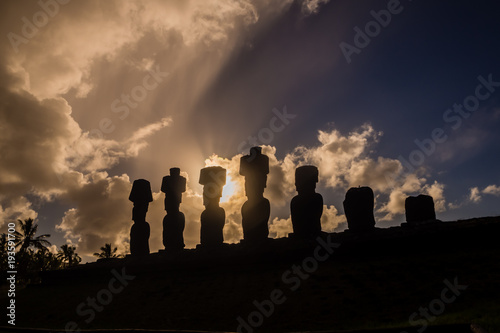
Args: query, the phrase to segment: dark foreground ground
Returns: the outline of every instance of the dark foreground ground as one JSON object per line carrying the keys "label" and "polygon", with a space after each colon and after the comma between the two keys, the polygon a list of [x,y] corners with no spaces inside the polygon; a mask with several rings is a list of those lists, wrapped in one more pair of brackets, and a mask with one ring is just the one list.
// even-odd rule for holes
{"label": "dark foreground ground", "polygon": [[[130,258],[115,260],[102,260],[70,270],[51,272],[43,276],[43,283],[20,290],[16,296],[17,328],[28,327],[56,329],[144,329],[236,332],[241,321],[245,322],[242,332],[294,332],[380,329],[376,332],[473,332],[469,326],[476,323],[488,332],[500,332],[500,216],[453,222],[434,223],[413,228],[403,227],[380,229],[365,235],[354,235],[349,232],[327,235],[322,242],[340,244],[331,254],[317,242],[306,244],[280,238],[253,248],[244,244],[232,245],[216,251],[187,250],[177,254],[153,254],[145,258]],[[6,295],[2,292],[2,305]]]}

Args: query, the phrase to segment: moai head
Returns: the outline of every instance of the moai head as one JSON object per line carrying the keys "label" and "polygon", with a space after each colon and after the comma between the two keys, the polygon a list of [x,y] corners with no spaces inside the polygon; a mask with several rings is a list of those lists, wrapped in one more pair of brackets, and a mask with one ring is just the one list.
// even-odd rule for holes
{"label": "moai head", "polygon": [[153,201],[151,189],[150,182],[144,179],[139,179],[134,181],[129,198],[134,204],[132,215],[132,219],[136,222],[145,222],[145,217],[148,210],[149,202]]}
{"label": "moai head", "polygon": [[205,207],[212,206],[218,206],[222,193],[223,186],[226,184],[226,169],[219,166],[213,166],[201,169],[199,183],[204,186],[203,191],[203,203]]}
{"label": "moai head", "polygon": [[302,166],[297,168],[295,172],[295,183],[296,189],[299,195],[304,194],[310,194],[315,193],[316,184],[318,181],[318,168],[314,166],[310,165],[305,165],[307,166]]}
{"label": "moai head", "polygon": [[182,201],[182,193],[186,191],[186,178],[180,175],[180,168],[170,168],[170,175],[163,177],[162,182],[161,191],[165,193],[165,209],[168,211],[172,211],[179,210],[179,206]]}
{"label": "moai head", "polygon": [[240,167],[239,174],[245,177],[245,189],[247,198],[262,197],[267,181],[267,175],[269,172],[269,159],[266,155],[262,154],[262,147],[251,147],[249,155],[242,156],[240,160]]}

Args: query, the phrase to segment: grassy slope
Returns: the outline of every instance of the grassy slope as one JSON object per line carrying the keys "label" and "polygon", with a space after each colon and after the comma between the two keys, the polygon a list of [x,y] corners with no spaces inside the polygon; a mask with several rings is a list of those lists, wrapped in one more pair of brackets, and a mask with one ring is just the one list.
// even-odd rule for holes
{"label": "grassy slope", "polygon": [[444,279],[452,280],[457,277],[459,283],[469,285],[455,301],[447,306],[444,312],[430,324],[478,323],[492,332],[500,331],[500,294],[498,290],[500,278],[500,248],[497,241],[499,226],[490,229],[472,228],[457,234],[449,233],[418,237],[387,239],[368,243],[345,242],[328,261],[319,264],[318,269],[303,281],[296,291],[290,291],[291,284],[282,281],[282,274],[294,264],[301,264],[301,256],[272,256],[260,262],[249,264],[184,265],[183,269],[175,269],[175,263],[165,262],[163,267],[157,267],[146,273],[130,268],[137,277],[120,293],[88,324],[75,312],[77,305],[106,287],[111,275],[109,267],[87,277],[78,279],[79,273],[69,277],[65,283],[31,286],[18,292],[18,326],[32,327],[63,328],[68,321],[76,321],[81,328],[143,328],[215,330],[236,331],[238,316],[246,317],[257,308],[251,302],[266,300],[273,289],[281,289],[287,299],[283,304],[277,305],[274,312],[258,330],[270,332],[312,330],[408,327],[411,314],[441,295]]}

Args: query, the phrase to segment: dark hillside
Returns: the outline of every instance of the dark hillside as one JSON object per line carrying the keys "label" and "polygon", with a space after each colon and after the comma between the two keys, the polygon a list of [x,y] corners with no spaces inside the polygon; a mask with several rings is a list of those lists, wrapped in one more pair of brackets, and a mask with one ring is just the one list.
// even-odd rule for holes
{"label": "dark hillside", "polygon": [[[43,284],[29,286],[17,294],[17,327],[64,328],[71,321],[81,329],[115,328],[170,329],[235,332],[242,319],[253,331],[282,332],[308,330],[330,330],[392,328],[413,332],[427,325],[467,324],[448,330],[457,332],[475,322],[492,332],[499,328],[500,293],[498,289],[500,278],[500,217],[491,217],[452,222],[439,222],[413,227],[403,226],[376,230],[370,234],[356,235],[348,231],[326,235],[322,241],[307,244],[279,238],[254,248],[242,244],[230,245],[216,251],[186,250],[178,254],[156,253],[144,258],[102,260],[69,270],[49,272],[43,276]],[[124,288],[114,276],[124,274],[135,278],[125,279]],[[95,310],[91,309],[92,298],[96,298]],[[327,247],[327,243],[338,244]]]}

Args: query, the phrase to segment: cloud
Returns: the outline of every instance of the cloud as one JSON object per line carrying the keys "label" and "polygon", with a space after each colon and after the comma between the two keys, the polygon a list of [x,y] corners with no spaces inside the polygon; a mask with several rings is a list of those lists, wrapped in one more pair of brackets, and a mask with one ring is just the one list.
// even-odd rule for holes
{"label": "cloud", "polygon": [[447,203],[444,193],[445,185],[436,181],[431,184],[426,183],[427,179],[418,177],[414,174],[406,175],[403,183],[398,185],[391,190],[389,194],[387,203],[382,205],[376,212],[387,214],[381,218],[384,220],[389,220],[394,219],[395,216],[405,214],[405,201],[407,197],[422,194],[430,195],[433,199],[436,212],[444,212],[448,209],[454,209],[459,207]]}
{"label": "cloud", "polygon": [[358,129],[346,135],[342,135],[338,130],[324,131],[320,130],[317,137],[320,144],[314,147],[306,147],[300,146],[296,148],[286,157],[289,161],[288,166],[297,166],[300,164],[310,164],[315,165],[319,168],[320,178],[330,187],[339,187],[356,186],[365,181],[367,170],[370,164],[374,164],[374,162],[366,157],[371,146],[377,143],[382,133],[375,131],[370,124],[364,124]]}
{"label": "cloud", "polygon": [[487,194],[496,196],[500,196],[500,186],[494,185],[490,185],[481,191],[485,194]]}
{"label": "cloud", "polygon": [[[89,256],[105,243],[116,244],[121,251],[126,251],[131,223],[131,203],[127,200],[131,184],[128,175],[111,176],[101,171],[113,167],[123,159],[137,157],[140,151],[146,147],[151,136],[172,123],[171,118],[165,118],[136,129],[129,138],[122,141],[90,137],[88,132],[82,131],[71,115],[71,108],[64,99],[58,97],[41,100],[26,92],[4,90],[3,106],[0,115],[4,121],[5,130],[0,133],[4,150],[18,147],[2,161],[0,184],[11,196],[1,198],[8,208],[2,208],[2,216],[13,216],[14,212],[32,216],[36,214],[22,195],[30,191],[48,200],[55,197],[74,206],[65,213],[57,229],[65,234],[67,240],[77,245],[81,254]],[[402,213],[402,201],[407,192],[421,190],[435,196],[437,209],[441,211],[444,206],[443,187],[439,184],[425,185],[425,179],[412,175],[407,175],[393,188],[387,180],[387,174],[399,174],[403,170],[398,160],[381,157],[371,158],[371,147],[377,144],[382,134],[367,123],[344,136],[336,129],[318,132],[318,145],[311,147],[299,146],[279,160],[276,155],[276,147],[264,146],[262,151],[269,156],[270,172],[265,194],[272,204],[270,230],[272,235],[278,237],[291,231],[289,212],[289,202],[295,194],[294,177],[295,168],[304,164],[318,165],[320,172],[320,186],[343,192],[350,186],[367,185],[389,196],[389,203],[379,211],[386,213],[386,218]],[[234,192],[220,205],[226,210],[225,242],[238,242],[242,236],[240,209],[246,198],[244,192],[244,178],[239,175],[239,154],[227,159],[213,154],[205,161],[205,165],[220,165],[228,169],[228,180]],[[189,188],[180,207],[186,215],[185,245],[192,247],[199,243],[199,216],[203,210],[200,187]],[[160,193],[154,193],[155,200],[150,206],[148,216],[152,230],[150,245],[153,252],[163,247],[161,235],[164,211]],[[322,224],[325,231],[340,230],[345,223],[345,217],[339,213],[336,206],[325,205]],[[14,111],[19,109],[26,110],[21,113]]]}
{"label": "cloud", "polygon": [[[0,215],[3,219],[37,216],[27,195],[35,195],[44,201],[59,200],[70,206],[57,227],[82,255],[90,255],[106,243],[116,244],[122,252],[126,250],[131,224],[131,206],[128,197],[133,176],[140,167],[141,173],[158,180],[168,166],[180,165],[190,181],[180,208],[186,216],[185,243],[190,248],[199,243],[200,215],[204,208],[197,179],[203,159],[211,153],[218,152],[207,159],[205,165],[220,165],[228,169],[228,183],[221,205],[226,211],[225,242],[237,242],[242,236],[240,209],[245,200],[244,179],[238,172],[240,155],[221,156],[220,149],[201,149],[211,145],[217,136],[224,137],[224,151],[233,151],[227,142],[239,142],[240,127],[232,123],[233,119],[247,117],[240,113],[223,111],[217,115],[212,99],[213,87],[224,87],[224,78],[231,77],[231,66],[239,63],[238,54],[240,50],[253,47],[251,43],[266,41],[258,36],[293,4],[291,0],[268,0],[146,1],[90,1],[72,2],[59,8],[59,13],[16,53],[5,37],[1,42],[0,99]],[[441,211],[445,208],[444,185],[427,181],[420,170],[413,174],[404,174],[399,160],[375,155],[373,150],[384,134],[367,123],[346,134],[334,128],[318,130],[317,142],[310,146],[299,145],[283,156],[278,154],[275,146],[263,146],[263,152],[269,156],[270,170],[265,195],[271,202],[270,230],[272,235],[279,237],[291,231],[289,204],[295,194],[294,168],[306,164],[317,165],[321,174],[317,192],[341,197],[350,186],[365,185],[372,187],[377,195],[377,214],[388,220],[404,212],[404,197],[417,192],[435,195],[436,207]],[[248,90],[265,101],[264,91],[274,99],[297,84],[289,75],[280,78],[281,66],[276,73],[269,66],[269,60],[283,62],[282,54],[275,55],[274,50],[266,49],[249,69],[253,74],[240,81],[242,94]],[[93,137],[90,132],[105,118],[121,119],[111,107],[114,100],[128,94],[143,80],[148,71],[157,67],[169,72],[169,76],[137,106],[130,106],[130,116],[105,137]],[[20,32],[23,16],[31,17],[40,8],[37,2],[8,2],[0,28],[4,35],[10,31]],[[151,225],[151,251],[162,248],[163,193],[154,192],[147,218]],[[301,79],[324,71],[324,66],[331,66],[329,55],[311,65],[308,53],[286,60],[299,71]],[[325,231],[338,231],[346,226],[340,202],[328,202],[323,209],[322,226]],[[305,0],[297,2],[305,15],[315,14],[329,0]],[[222,94],[231,106],[242,107],[243,98],[235,98],[231,92]],[[226,122],[234,128],[234,138],[226,138],[227,132],[214,125]],[[261,72],[252,70],[262,65],[271,81],[263,85]],[[263,108],[248,101],[247,110]],[[258,124],[262,118],[252,113],[252,121]],[[244,127],[260,126],[253,123]],[[118,175],[109,170],[120,170]]]}
{"label": "cloud", "polygon": [[[352,179],[361,179],[363,185],[373,186],[376,190],[377,203],[387,197],[387,204],[380,205],[377,211],[385,220],[404,213],[404,201],[407,196],[416,192],[430,194],[434,199],[437,212],[445,211],[444,185],[438,182],[430,183],[414,174],[404,176],[394,188],[383,176],[386,171],[402,172],[401,166],[397,160],[382,157],[370,158],[370,148],[379,135],[370,125],[365,125],[345,136],[336,130],[318,132],[318,145],[311,147],[298,147],[282,159],[276,158],[276,147],[264,146],[263,151],[270,159],[270,171],[265,196],[271,201],[271,212],[269,228],[271,237],[284,237],[292,231],[289,203],[296,194],[294,182],[295,168],[305,163],[321,165],[318,192],[322,189],[330,189],[344,193],[351,184]],[[74,207],[67,211],[57,229],[65,233],[66,240],[76,243],[81,253],[89,256],[105,243],[116,244],[121,251],[126,251],[129,239],[132,203],[127,200],[132,183],[126,174],[112,177],[105,172],[95,170],[85,175],[75,172],[66,175],[67,192],[60,195],[61,199],[71,203]],[[244,188],[244,177],[239,175],[239,165],[241,154],[226,158],[214,154],[205,160],[205,166],[219,165],[227,169],[227,179],[221,204],[226,213],[226,223],[224,229],[224,241],[230,243],[238,242],[242,237],[241,208],[246,199]],[[181,205],[181,211],[186,215],[186,225],[184,235],[186,247],[192,248],[199,244],[200,216],[204,208],[202,204],[201,185],[195,185],[199,173],[190,175],[183,171],[183,175],[194,182],[188,182],[188,186]],[[162,248],[162,220],[165,215],[162,192],[153,193],[154,200],[150,205],[147,217],[151,227],[150,247],[152,252]],[[327,202],[324,206],[323,215],[321,219],[322,229],[327,232],[340,231],[346,228],[346,219],[333,204]],[[140,130],[130,139],[135,142],[144,139],[170,122],[164,121]],[[328,154],[333,151],[339,156],[338,160]],[[347,143],[348,138],[353,138],[353,142]],[[371,169],[373,178],[369,177]]]}
{"label": "cloud", "polygon": [[[74,46],[74,40],[58,39],[51,34],[67,34],[73,29],[81,28],[66,20],[74,14],[70,5],[68,13],[63,13],[66,7],[60,9],[60,15],[55,16],[53,24],[47,24],[28,44],[20,46],[21,52],[14,57],[11,46],[2,48],[0,74],[0,150],[2,157],[0,164],[0,202],[3,218],[7,219],[32,217],[34,213],[27,201],[25,194],[33,194],[47,201],[53,200],[55,196],[65,193],[68,187],[90,172],[107,169],[115,165],[122,159],[134,157],[147,146],[148,138],[161,129],[171,124],[172,118],[165,117],[158,121],[154,120],[135,130],[130,138],[118,141],[90,137],[88,132],[82,130],[73,113],[73,109],[65,98],[61,97],[62,92],[58,85],[70,88],[82,84],[82,79],[69,80],[76,83],[68,83],[66,68],[70,71],[80,70],[79,65],[93,57],[85,53],[85,47],[94,47],[98,44],[110,42],[99,38],[83,46],[82,40],[76,41],[81,47]],[[17,20],[17,14],[39,11],[40,7],[36,5],[20,10],[22,6],[11,9],[13,15],[8,20]],[[33,78],[42,78],[40,88]],[[58,29],[63,24],[72,27],[69,29]],[[86,56],[87,60],[81,62],[75,59]],[[94,11],[103,9],[99,6],[93,7]],[[102,31],[98,34],[102,37],[108,32]],[[12,24],[9,29],[14,29],[18,24]],[[86,39],[81,33],[74,35]]]}
{"label": "cloud", "polygon": [[191,21],[188,27],[187,42],[202,40],[205,44],[225,42],[227,40],[229,31],[233,30],[237,21],[241,22],[245,25],[249,25],[257,22],[258,18],[257,8],[249,1],[241,1],[237,2],[225,0],[209,0],[197,4],[197,7],[194,8],[190,17]]}
{"label": "cloud", "polygon": [[479,203],[482,199],[483,195],[487,195],[500,196],[500,186],[499,186],[492,184],[493,185],[488,185],[488,186],[481,190],[477,187],[473,187],[469,189],[469,195],[468,200],[473,203]]}
{"label": "cloud", "polygon": [[[64,99],[58,98],[39,100],[28,92],[16,89],[16,77],[0,69],[0,123],[0,150],[2,157],[0,163],[0,205],[4,207],[2,221],[11,219],[33,217],[34,213],[26,199],[25,195],[29,193],[36,194],[44,199],[49,200],[53,194],[62,187],[58,176],[59,166],[65,166],[65,149],[82,135],[79,126],[71,116],[71,108]],[[10,87],[5,87],[10,83],[14,84]]]}
{"label": "cloud", "polygon": [[57,245],[53,244],[47,247],[47,248],[49,252],[53,254],[57,254],[58,253],[58,249]]}
{"label": "cloud", "polygon": [[318,13],[321,5],[326,4],[330,1],[328,0],[304,0],[302,3],[302,10],[306,15],[314,14]]}
{"label": "cloud", "polygon": [[[239,47],[248,28],[259,21],[261,11],[276,18],[290,1],[282,1],[274,6],[279,11],[270,11],[266,1],[240,1],[222,0],[165,2],[133,0],[125,3],[111,0],[104,2],[89,0],[59,6],[57,14],[23,43],[14,48],[7,37],[0,41],[0,151],[0,215],[3,221],[18,218],[35,217],[36,213],[26,195],[35,195],[44,201],[63,200],[75,207],[66,212],[58,228],[80,246],[84,253],[95,251],[92,247],[103,241],[121,241],[126,239],[127,229],[119,226],[124,217],[122,213],[112,212],[121,204],[126,206],[126,193],[127,175],[111,176],[101,172],[116,166],[121,162],[135,158],[152,143],[151,136],[171,124],[174,118],[166,113],[178,109],[189,111],[184,103],[202,95],[234,50]],[[132,113],[128,122],[118,126],[113,139],[92,137],[89,130],[113,111],[110,106],[115,97],[131,91],[127,86],[130,81],[134,86],[143,81],[144,73],[157,65],[173,70],[163,89],[158,89]],[[10,32],[22,35],[23,17],[31,18],[42,9],[37,2],[2,3],[4,14],[0,23],[0,30],[5,36]],[[193,223],[186,226],[188,243],[193,246],[199,238],[195,233],[196,218],[203,209],[198,191],[189,189],[185,196],[186,215]],[[243,202],[244,197],[229,199],[227,238],[238,240],[241,230],[236,207]],[[105,225],[104,218],[119,231],[114,237],[107,231],[100,235],[98,230]],[[150,213],[155,219],[165,214],[161,205],[152,204]],[[270,185],[271,196],[280,196],[280,182],[273,179]],[[161,238],[153,238],[153,247],[161,247]]]}
{"label": "cloud", "polygon": [[470,189],[469,200],[472,202],[476,203],[480,201],[481,199],[480,191],[478,187],[474,187]]}
{"label": "cloud", "polygon": [[389,199],[387,203],[381,207],[378,211],[380,213],[386,213],[382,220],[389,220],[393,218],[397,215],[405,213],[405,201],[407,194],[401,189],[394,189],[389,195]]}
{"label": "cloud", "polygon": [[[345,135],[335,129],[328,131],[318,130],[318,145],[310,147],[299,146],[290,153],[286,155],[281,165],[286,176],[282,177],[287,181],[288,193],[292,193],[293,187],[293,172],[297,166],[308,164],[314,165],[319,168],[320,186],[345,193],[349,187],[366,186],[372,187],[376,195],[376,212],[381,220],[390,220],[399,215],[404,214],[404,202],[407,196],[426,193],[434,197],[436,210],[442,212],[446,210],[446,201],[444,195],[444,185],[436,182],[428,184],[427,179],[421,176],[426,170],[420,169],[412,173],[405,173],[399,160],[380,156],[374,156],[372,148],[377,145],[383,133],[374,129],[372,125],[366,123]],[[291,198],[288,194],[287,201]]]}
{"label": "cloud", "polygon": [[[249,1],[212,0],[183,2],[145,1],[134,0],[125,2],[114,0],[108,1],[104,4],[99,1],[92,0],[83,2],[73,2],[59,6],[58,14],[50,18],[48,23],[37,30],[36,34],[26,42],[16,47],[7,42],[4,46],[11,68],[25,77],[24,88],[40,98],[48,98],[62,95],[76,88],[78,97],[85,97],[94,87],[91,78],[94,61],[103,58],[113,60],[126,48],[140,42],[147,32],[152,31],[161,34],[166,31],[175,30],[180,33],[187,46],[199,43],[207,45],[225,43],[235,31],[258,21],[258,9]],[[11,12],[5,25],[8,30],[22,37],[23,16],[30,17],[42,8],[36,4],[25,2],[18,6],[10,5]]]}
{"label": "cloud", "polygon": [[324,205],[323,212],[321,219],[322,231],[329,232],[336,232],[341,231],[347,227],[347,221],[345,215],[339,213],[336,207],[332,205]]}
{"label": "cloud", "polygon": [[165,127],[170,126],[172,119],[170,118],[162,118],[159,122],[153,123],[139,129],[132,134],[131,138],[126,141],[126,145],[128,145],[127,149],[127,153],[131,155],[137,155],[138,151],[147,143],[145,139],[156,132]]}
{"label": "cloud", "polygon": [[[138,129],[127,139],[122,142],[88,137],[88,132],[83,132],[72,116],[72,110],[65,100],[59,97],[41,100],[26,91],[12,89],[0,88],[0,149],[3,153],[0,165],[0,223],[17,219],[34,218],[38,215],[25,195],[28,193],[36,195],[44,201],[50,201],[56,198],[72,205],[55,229],[64,232],[66,240],[77,245],[81,255],[90,256],[107,242],[117,245],[122,252],[126,251],[127,241],[131,223],[128,195],[131,185],[127,175],[109,177],[107,173],[97,172],[115,166],[121,159],[135,157],[147,144],[149,137],[161,129],[171,124],[171,119],[166,118]],[[158,237],[152,237],[152,245],[159,248],[162,239]]]}
{"label": "cloud", "polygon": [[289,217],[285,219],[281,219],[277,217],[275,217],[270,224],[269,229],[270,235],[271,235],[277,238],[287,237],[289,233],[293,233],[293,228],[291,220],[291,218]]}
{"label": "cloud", "polygon": [[131,134],[130,138],[124,140],[120,142],[114,140],[91,137],[88,132],[83,133],[78,139],[65,148],[66,161],[71,169],[80,169],[89,172],[108,169],[119,163],[120,159],[137,157],[140,151],[148,146],[148,138],[160,130],[171,125],[173,119],[169,118],[162,118],[161,120],[141,127]]}
{"label": "cloud", "polygon": [[81,132],[78,125],[71,116],[71,109],[65,100],[59,98],[39,101],[33,96],[26,92],[22,93],[12,92],[4,88],[0,88],[0,151],[2,151],[2,161],[0,165],[0,191],[4,193],[23,194],[33,187],[44,189],[56,186],[58,180],[53,168],[57,163],[63,164],[65,148],[78,139]]}
{"label": "cloud", "polygon": [[436,181],[431,185],[427,184],[423,187],[423,193],[433,197],[436,212],[442,212],[446,211],[446,200],[444,196],[444,188],[445,188],[444,184],[441,184]]}
{"label": "cloud", "polygon": [[375,159],[367,158],[356,161],[352,161],[349,172],[346,176],[346,179],[350,186],[359,186],[363,184],[370,184],[373,190],[385,192],[389,190],[388,185],[388,175],[392,175],[401,174],[402,168],[400,161],[388,158],[378,157]]}
{"label": "cloud", "polygon": [[36,211],[32,209],[32,203],[23,196],[18,196],[6,202],[7,203],[5,209],[0,203],[0,227],[12,221],[19,219],[23,220],[29,218],[35,219],[38,215]]}
{"label": "cloud", "polygon": [[34,213],[24,196],[28,193],[34,194],[45,200],[52,200],[54,196],[64,193],[75,183],[79,182],[86,173],[107,169],[115,165],[122,159],[136,157],[141,149],[147,146],[147,139],[156,132],[171,124],[171,118],[166,118],[138,129],[130,138],[121,142],[89,137],[89,132],[82,132],[78,124],[72,117],[72,110],[65,100],[59,97],[40,100],[26,91],[9,89],[0,87],[0,149],[2,156],[0,167],[0,203],[4,219],[33,217]]}
{"label": "cloud", "polygon": [[128,199],[131,187],[131,183],[127,175],[109,177],[106,172],[98,172],[85,177],[81,183],[70,189],[65,194],[61,195],[61,200],[71,203],[74,207],[65,212],[60,224],[56,225],[56,230],[64,232],[65,237],[69,242],[77,245],[79,252],[83,255],[90,256],[106,243],[110,243],[117,247],[123,252],[131,225],[131,213],[133,204]]}

